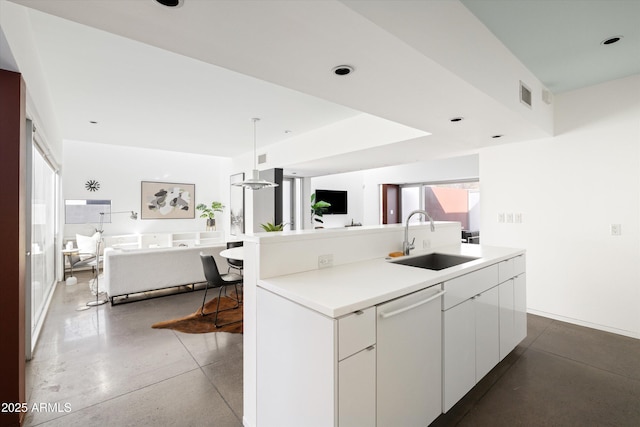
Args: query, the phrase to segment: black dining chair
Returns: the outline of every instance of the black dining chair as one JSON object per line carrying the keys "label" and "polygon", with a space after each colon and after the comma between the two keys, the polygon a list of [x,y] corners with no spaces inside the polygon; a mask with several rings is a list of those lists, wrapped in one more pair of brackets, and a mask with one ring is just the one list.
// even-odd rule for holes
{"label": "black dining chair", "polygon": [[[232,259],[228,258],[227,260],[228,264],[228,274],[232,268],[238,270],[241,276],[243,273],[243,260]],[[227,242],[226,245],[227,249],[233,248],[236,247],[242,247],[243,245],[243,241],[234,241],[232,242]]]}
{"label": "black dining chair", "polygon": [[[241,322],[243,320],[229,322],[222,324],[218,324],[218,315],[221,311],[225,311],[239,308],[240,304],[240,299],[238,291],[238,284],[242,283],[242,276],[234,273],[220,274],[215,260],[213,256],[200,253],[201,260],[203,265],[204,274],[206,279],[206,286],[201,309],[201,317],[210,314],[215,314],[214,321],[215,328],[220,327],[235,323]],[[235,307],[220,310],[220,301],[223,289],[230,285],[234,286],[236,293],[236,303]],[[204,309],[206,301],[207,292],[210,287],[213,288],[219,288],[218,300],[217,301],[215,313],[211,313],[205,314]]]}

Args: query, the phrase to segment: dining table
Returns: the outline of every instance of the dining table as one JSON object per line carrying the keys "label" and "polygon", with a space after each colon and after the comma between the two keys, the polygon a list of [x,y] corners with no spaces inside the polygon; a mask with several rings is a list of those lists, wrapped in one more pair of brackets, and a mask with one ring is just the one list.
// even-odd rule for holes
{"label": "dining table", "polygon": [[237,247],[226,249],[220,252],[220,256],[224,257],[224,258],[242,261],[244,260],[244,248],[241,246]]}

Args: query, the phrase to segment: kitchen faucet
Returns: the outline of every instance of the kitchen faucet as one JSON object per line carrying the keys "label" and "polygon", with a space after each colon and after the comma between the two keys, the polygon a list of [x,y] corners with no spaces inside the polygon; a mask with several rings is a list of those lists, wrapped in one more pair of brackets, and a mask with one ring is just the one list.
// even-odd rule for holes
{"label": "kitchen faucet", "polygon": [[408,234],[409,224],[411,217],[415,214],[421,214],[430,220],[430,228],[433,233],[435,230],[434,220],[431,217],[425,210],[413,210],[407,218],[405,226],[403,246],[403,255],[409,255],[411,250],[415,248],[414,244],[415,238],[410,243],[408,240]]}

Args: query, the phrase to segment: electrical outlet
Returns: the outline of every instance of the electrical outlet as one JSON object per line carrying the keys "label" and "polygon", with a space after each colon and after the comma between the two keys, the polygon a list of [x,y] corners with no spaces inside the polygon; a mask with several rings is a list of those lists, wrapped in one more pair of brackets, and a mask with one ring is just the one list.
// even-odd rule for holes
{"label": "electrical outlet", "polygon": [[325,255],[319,255],[318,258],[318,267],[319,269],[331,267],[333,264],[333,255],[331,254],[327,254]]}
{"label": "electrical outlet", "polygon": [[503,213],[498,213],[498,220],[497,218],[498,223],[504,223],[505,221],[505,214]]}
{"label": "electrical outlet", "polygon": [[517,213],[513,215],[515,216],[514,217],[515,223],[521,223],[523,222],[522,217],[522,213]]}
{"label": "electrical outlet", "polygon": [[610,232],[612,236],[621,236],[621,224],[611,224],[610,227]]}
{"label": "electrical outlet", "polygon": [[514,214],[512,213],[507,213],[506,216],[506,222],[509,223],[513,223],[514,221]]}

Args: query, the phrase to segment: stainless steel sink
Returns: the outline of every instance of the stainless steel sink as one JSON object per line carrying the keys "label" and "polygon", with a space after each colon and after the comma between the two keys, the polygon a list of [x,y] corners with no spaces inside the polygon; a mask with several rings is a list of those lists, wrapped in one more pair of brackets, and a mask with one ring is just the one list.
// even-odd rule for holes
{"label": "stainless steel sink", "polygon": [[402,259],[395,261],[391,261],[394,263],[409,266],[433,270],[441,270],[475,260],[480,258],[464,256],[444,254],[442,253],[431,253],[429,254]]}

